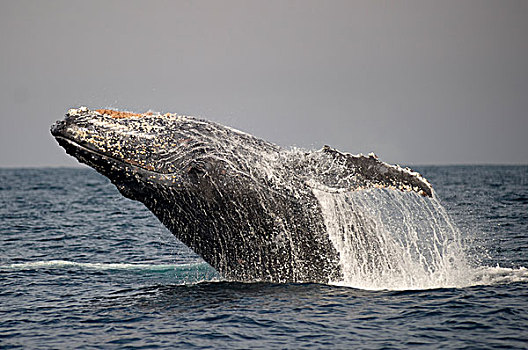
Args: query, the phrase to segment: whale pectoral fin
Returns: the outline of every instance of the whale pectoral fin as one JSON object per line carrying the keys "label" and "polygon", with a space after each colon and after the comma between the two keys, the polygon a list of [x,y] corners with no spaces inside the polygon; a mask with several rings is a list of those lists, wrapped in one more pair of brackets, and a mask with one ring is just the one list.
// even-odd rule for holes
{"label": "whale pectoral fin", "polygon": [[341,152],[328,146],[324,146],[322,152],[329,154],[345,163],[347,169],[351,171],[357,182],[361,183],[366,187],[380,187],[398,189],[404,191],[413,191],[424,196],[433,197],[433,189],[429,182],[418,173],[408,168],[403,168],[398,165],[393,165],[380,161],[373,153],[367,156],[361,155],[354,155]]}

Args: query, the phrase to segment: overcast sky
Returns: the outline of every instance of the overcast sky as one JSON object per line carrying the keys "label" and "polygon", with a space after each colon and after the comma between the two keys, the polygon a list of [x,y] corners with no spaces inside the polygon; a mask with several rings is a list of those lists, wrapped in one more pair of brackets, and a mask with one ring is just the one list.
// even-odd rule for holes
{"label": "overcast sky", "polygon": [[234,127],[282,145],[317,149],[326,144],[354,153],[376,152],[382,160],[402,164],[441,164],[528,163],[528,1],[441,0],[437,1],[153,1],[0,1],[0,166],[70,166],[79,164],[59,147],[49,133],[49,126],[70,108],[85,105],[91,108],[109,107],[140,112],[150,110],[196,115]]}

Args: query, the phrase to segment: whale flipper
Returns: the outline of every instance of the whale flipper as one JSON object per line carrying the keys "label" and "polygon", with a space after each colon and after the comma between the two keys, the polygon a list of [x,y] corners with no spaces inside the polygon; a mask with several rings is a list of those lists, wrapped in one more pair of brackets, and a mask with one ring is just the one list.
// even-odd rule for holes
{"label": "whale flipper", "polygon": [[321,151],[332,156],[335,159],[344,164],[347,174],[341,174],[340,178],[343,179],[353,176],[359,187],[384,187],[406,191],[414,191],[424,196],[433,197],[433,189],[429,182],[418,173],[413,171],[408,168],[403,168],[397,165],[392,165],[379,160],[373,153],[367,156],[361,155],[353,155],[349,153],[344,153],[325,145]]}

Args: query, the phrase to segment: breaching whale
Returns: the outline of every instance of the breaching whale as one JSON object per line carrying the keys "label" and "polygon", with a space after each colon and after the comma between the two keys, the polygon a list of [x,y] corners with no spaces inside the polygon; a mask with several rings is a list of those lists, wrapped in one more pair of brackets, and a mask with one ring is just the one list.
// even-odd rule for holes
{"label": "breaching whale", "polygon": [[318,151],[308,152],[296,149],[288,150],[243,132],[202,119],[174,114],[120,112],[106,109],[92,110],[82,107],[69,110],[64,119],[51,126],[51,133],[66,152],[110,179],[125,197],[142,202],[178,239],[191,248],[228,280],[246,281],[295,282],[326,282],[339,280],[342,274],[338,251],[328,235],[320,204],[313,191],[355,191],[377,187],[418,193],[424,196],[433,196],[433,190],[429,183],[416,172],[382,162],[373,154],[367,156],[344,153],[327,146]]}

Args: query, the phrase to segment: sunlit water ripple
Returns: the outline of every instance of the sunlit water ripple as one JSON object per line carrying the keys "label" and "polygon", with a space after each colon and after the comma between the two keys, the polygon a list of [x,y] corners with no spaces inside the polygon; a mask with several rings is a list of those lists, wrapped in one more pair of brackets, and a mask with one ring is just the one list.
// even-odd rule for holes
{"label": "sunlit water ripple", "polygon": [[374,290],[352,288],[345,283],[334,285],[241,283],[227,282],[192,252],[180,243],[140,204],[124,199],[107,180],[88,169],[0,169],[0,282],[0,348],[118,348],[123,347],[146,348],[166,347],[197,348],[403,348],[410,346],[441,348],[527,348],[528,340],[528,207],[528,167],[482,167],[425,167],[418,169],[434,186],[441,201],[459,230],[470,266],[471,278],[466,286],[436,286],[432,289]]}

